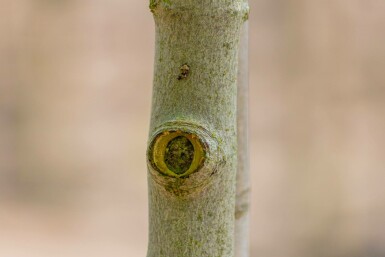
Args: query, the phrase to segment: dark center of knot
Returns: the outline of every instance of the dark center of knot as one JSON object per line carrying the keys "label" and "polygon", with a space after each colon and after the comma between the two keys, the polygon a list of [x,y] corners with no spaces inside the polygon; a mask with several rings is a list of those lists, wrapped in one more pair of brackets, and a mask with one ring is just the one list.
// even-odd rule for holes
{"label": "dark center of knot", "polygon": [[175,173],[179,175],[185,173],[190,167],[192,163],[194,156],[194,148],[192,144],[189,139],[183,136],[178,136],[171,140],[168,144],[165,150],[164,160],[168,168]]}

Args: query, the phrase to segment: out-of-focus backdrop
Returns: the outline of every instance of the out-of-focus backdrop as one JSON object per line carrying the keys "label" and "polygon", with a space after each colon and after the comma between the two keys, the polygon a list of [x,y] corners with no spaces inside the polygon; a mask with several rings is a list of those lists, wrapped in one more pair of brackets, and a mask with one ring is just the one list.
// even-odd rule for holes
{"label": "out-of-focus backdrop", "polygon": [[[120,0],[0,0],[0,257],[128,257],[145,256],[147,240],[147,198],[145,152],[149,122],[153,68],[154,40],[154,23],[146,1]],[[250,27],[250,149],[252,188],[251,227],[251,257],[385,257],[385,0],[252,0],[251,4]]]}

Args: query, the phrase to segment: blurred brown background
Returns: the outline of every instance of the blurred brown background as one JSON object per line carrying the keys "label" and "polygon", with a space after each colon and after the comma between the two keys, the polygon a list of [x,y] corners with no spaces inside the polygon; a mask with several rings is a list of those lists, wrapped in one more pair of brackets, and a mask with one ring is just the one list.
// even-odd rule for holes
{"label": "blurred brown background", "polygon": [[[146,1],[118,0],[0,0],[0,257],[102,257],[145,256],[147,240],[147,200],[145,150],[149,123],[154,51],[154,23]],[[250,136],[252,185],[251,251],[253,257],[385,257],[385,0],[256,0],[251,2],[250,31]]]}

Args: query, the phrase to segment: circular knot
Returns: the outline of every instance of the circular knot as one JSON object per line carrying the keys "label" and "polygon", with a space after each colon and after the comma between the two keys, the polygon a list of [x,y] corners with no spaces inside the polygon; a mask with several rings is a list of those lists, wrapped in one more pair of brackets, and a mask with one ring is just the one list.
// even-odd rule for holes
{"label": "circular knot", "polygon": [[198,171],[203,164],[205,159],[205,146],[197,135],[185,131],[177,130],[167,130],[156,135],[151,144],[149,154],[151,164],[154,169],[162,173],[162,174],[174,177],[180,177],[189,175],[194,172]]}

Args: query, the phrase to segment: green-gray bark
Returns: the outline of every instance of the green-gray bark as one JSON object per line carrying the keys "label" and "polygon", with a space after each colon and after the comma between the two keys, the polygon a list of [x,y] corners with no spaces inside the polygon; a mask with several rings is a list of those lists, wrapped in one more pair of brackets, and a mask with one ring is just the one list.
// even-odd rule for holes
{"label": "green-gray bark", "polygon": [[249,203],[250,187],[248,141],[248,22],[246,21],[242,29],[239,52],[238,74],[237,99],[237,134],[238,156],[236,183],[236,194],[235,217],[235,257],[249,257]]}
{"label": "green-gray bark", "polygon": [[[156,27],[156,42],[155,65],[152,110],[148,150],[149,216],[150,227],[149,232],[148,257],[234,257],[235,181],[237,161],[236,112],[238,48],[240,29],[248,14],[248,6],[242,1],[212,0],[164,0],[151,2],[150,7],[154,15]],[[193,145],[195,153],[191,154],[191,147],[188,141]]]}

